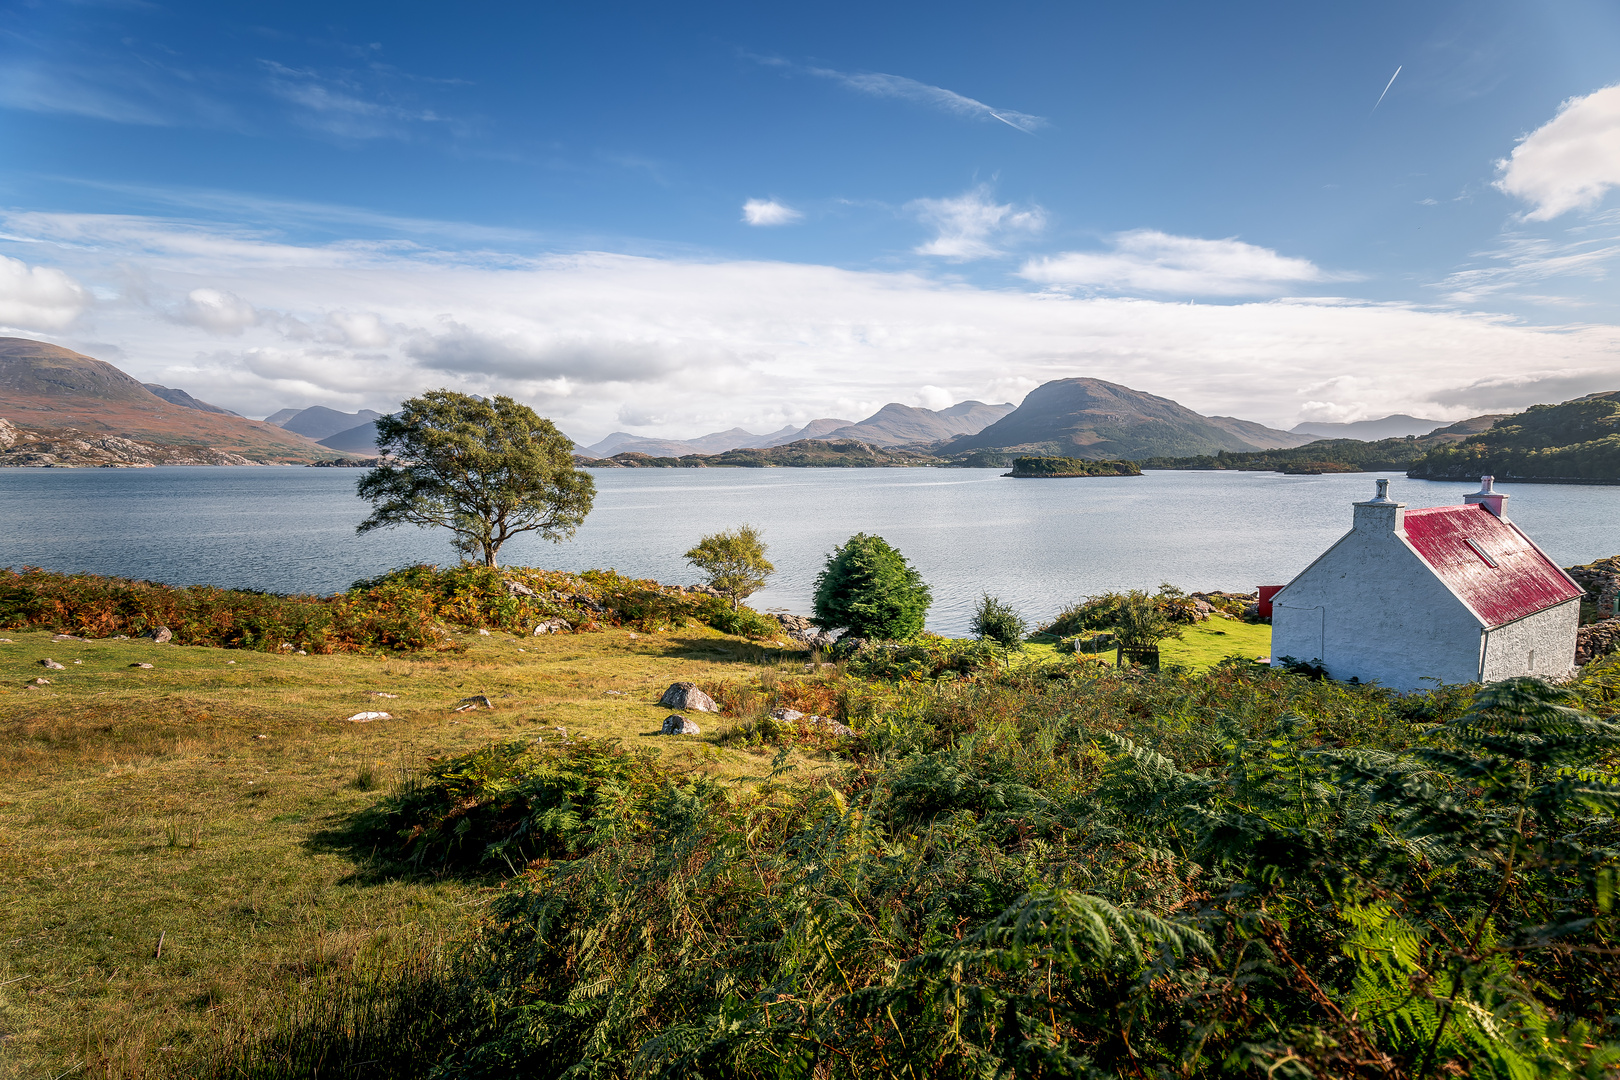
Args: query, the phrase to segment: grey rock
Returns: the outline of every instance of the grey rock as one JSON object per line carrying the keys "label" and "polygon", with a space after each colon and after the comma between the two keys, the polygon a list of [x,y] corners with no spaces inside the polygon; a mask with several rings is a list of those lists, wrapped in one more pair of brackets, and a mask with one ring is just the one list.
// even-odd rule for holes
{"label": "grey rock", "polygon": [[556,633],[566,633],[572,631],[572,626],[567,620],[560,618],[555,618],[539,623],[535,628],[533,632],[535,636]]}
{"label": "grey rock", "polygon": [[139,662],[129,664],[131,668],[145,669],[149,670],[153,668],[153,665],[149,663]]}
{"label": "grey rock", "polygon": [[660,733],[666,735],[697,735],[701,733],[700,727],[688,719],[678,714],[670,714],[663,723]]}
{"label": "grey rock", "polygon": [[41,666],[49,670],[65,670],[64,666],[50,658],[46,658],[39,661]]}
{"label": "grey rock", "polygon": [[809,726],[822,728],[840,737],[853,737],[856,733],[853,729],[833,719],[814,715],[809,715],[783,707],[778,707],[769,714],[773,719],[791,723],[803,723]]}
{"label": "grey rock", "polygon": [[493,705],[490,699],[484,695],[475,695],[460,700],[452,711],[459,712],[473,710],[481,708],[486,709],[493,709]]}
{"label": "grey rock", "polygon": [[533,589],[520,582],[508,579],[503,581],[505,587],[509,596],[518,597],[534,597],[537,595]]}
{"label": "grey rock", "polygon": [[40,686],[50,685],[52,680],[42,677],[38,677],[32,681],[29,685]]}
{"label": "grey rock", "polygon": [[169,643],[172,639],[173,635],[171,630],[165,626],[158,626],[151,630],[144,636],[150,639],[156,644],[164,644]]}
{"label": "grey rock", "polygon": [[670,708],[704,712],[719,712],[718,705],[694,684],[689,682],[678,682],[671,685],[660,698],[659,705]]}
{"label": "grey rock", "polygon": [[53,636],[51,640],[57,642],[67,642],[65,641],[82,642],[87,641],[87,639],[64,633],[60,633]]}
{"label": "grey rock", "polygon": [[786,636],[794,643],[808,650],[819,649],[829,649],[835,642],[835,637],[816,627],[809,617],[780,613],[768,613],[766,617],[777,622]]}

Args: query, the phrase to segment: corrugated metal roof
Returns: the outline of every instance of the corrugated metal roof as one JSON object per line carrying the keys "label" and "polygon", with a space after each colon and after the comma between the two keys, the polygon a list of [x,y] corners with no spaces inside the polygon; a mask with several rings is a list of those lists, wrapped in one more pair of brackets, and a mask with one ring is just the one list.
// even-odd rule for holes
{"label": "corrugated metal roof", "polygon": [[1503,625],[1583,594],[1513,523],[1503,521],[1480,505],[1409,510],[1405,515],[1405,537],[1436,574],[1478,614],[1488,627]]}

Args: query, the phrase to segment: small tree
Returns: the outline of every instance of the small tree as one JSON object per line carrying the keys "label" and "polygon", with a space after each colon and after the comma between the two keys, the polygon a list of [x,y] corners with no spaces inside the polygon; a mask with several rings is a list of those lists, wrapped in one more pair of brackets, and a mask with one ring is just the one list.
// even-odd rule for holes
{"label": "small tree", "polygon": [[1140,590],[1133,590],[1120,595],[1118,609],[1114,619],[1113,628],[1121,653],[1139,652],[1155,649],[1162,640],[1182,637],[1182,630],[1175,625],[1160,599]]}
{"label": "small tree", "polygon": [[982,598],[970,624],[970,631],[979,638],[993,641],[1009,649],[1020,647],[1027,629],[1027,624],[1014,608],[997,598],[986,593]]}
{"label": "small tree", "polygon": [[824,630],[844,629],[862,638],[897,639],[912,637],[921,632],[932,593],[919,574],[898,551],[879,537],[861,533],[851,537],[844,545],[836,549],[817,578],[813,606],[813,621]]}
{"label": "small tree", "polygon": [[357,528],[358,534],[404,524],[449,528],[455,535],[454,545],[470,562],[475,555],[485,566],[495,566],[497,554],[506,541],[521,533],[536,532],[555,543],[572,536],[591,508],[595,490],[591,475],[573,466],[571,441],[533,410],[505,396],[484,399],[447,390],[435,390],[405,401],[398,413],[377,419],[377,448],[400,464],[386,462],[361,478],[357,489],[360,497],[373,503],[373,513]]}
{"label": "small tree", "polygon": [[775,568],[766,558],[767,547],[757,529],[744,523],[736,529],[706,536],[684,555],[687,562],[708,575],[710,586],[729,598],[734,611],[738,608],[741,601],[762,587]]}

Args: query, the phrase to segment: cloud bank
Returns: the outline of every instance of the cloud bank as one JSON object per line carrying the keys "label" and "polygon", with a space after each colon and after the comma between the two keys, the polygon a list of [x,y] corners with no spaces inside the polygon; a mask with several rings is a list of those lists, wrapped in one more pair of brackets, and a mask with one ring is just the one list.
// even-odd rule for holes
{"label": "cloud bank", "polygon": [[1497,164],[1502,174],[1496,185],[1499,189],[1533,206],[1525,219],[1545,222],[1572,210],[1594,208],[1609,189],[1620,186],[1620,83],[1562,103],[1554,118],[1524,138],[1507,159]]}
{"label": "cloud bank", "polygon": [[[514,395],[587,442],[634,421],[646,421],[648,435],[686,436],[738,426],[762,432],[821,416],[865,416],[890,401],[936,405],[951,400],[1011,401],[1048,379],[1091,375],[1173,398],[1195,409],[1288,426],[1307,415],[1352,419],[1398,412],[1449,418],[1550,399],[1565,387],[1620,388],[1620,330],[1609,326],[1533,327],[1499,316],[1327,298],[1194,305],[1138,297],[979,287],[914,274],[763,261],[656,258],[592,252],[527,258],[363,244],[303,245],[243,231],[153,219],[36,214],[6,218],[6,232],[28,238],[32,267],[12,258],[0,264],[0,304],[26,307],[31,332],[92,353],[113,344],[126,371],[253,416],[304,404],[389,409],[405,396],[436,387]],[[1320,278],[1313,266],[1237,242],[1134,235],[1103,254],[1149,285],[1167,262],[1174,271],[1254,283]]]}
{"label": "cloud bank", "polygon": [[978,259],[1003,254],[998,241],[1020,234],[1032,235],[1040,232],[1045,226],[1045,212],[1038,205],[1021,209],[994,201],[989,184],[980,186],[953,198],[915,200],[906,206],[923,223],[937,231],[934,239],[918,247],[916,253],[956,260]]}

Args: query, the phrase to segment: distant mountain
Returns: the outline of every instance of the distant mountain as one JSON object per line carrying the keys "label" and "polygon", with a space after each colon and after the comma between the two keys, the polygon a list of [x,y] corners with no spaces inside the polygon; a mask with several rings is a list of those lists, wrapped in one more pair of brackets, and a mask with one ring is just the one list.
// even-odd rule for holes
{"label": "distant mountain", "polygon": [[1095,459],[1139,459],[1157,456],[1184,456],[1231,451],[1248,451],[1301,445],[1302,437],[1233,418],[1207,418],[1173,401],[1102,380],[1075,378],[1051,381],[1031,391],[1018,408],[977,433],[956,438],[935,451],[944,455],[984,449],[1018,448],[1050,454]]}
{"label": "distant mountain", "polygon": [[1403,414],[1393,414],[1382,418],[1345,423],[1313,422],[1301,423],[1290,429],[1292,433],[1311,435],[1321,438],[1343,439],[1348,438],[1368,441],[1426,435],[1447,425],[1447,421],[1422,419]]}
{"label": "distant mountain", "polygon": [[371,410],[361,410],[356,413],[345,413],[321,406],[314,406],[299,410],[284,409],[266,418],[267,422],[317,441],[322,441],[377,419],[381,414]]}
{"label": "distant mountain", "polygon": [[855,422],[834,418],[818,418],[799,428],[789,427],[765,437],[756,446],[760,448],[768,448],[808,439],[821,439],[833,431],[852,426]]}
{"label": "distant mountain", "polygon": [[319,445],[342,451],[366,455],[376,454],[376,429],[375,420],[369,420],[362,424],[333,434],[318,441]]}
{"label": "distant mountain", "polygon": [[597,443],[586,448],[590,453],[604,457],[624,452],[641,453],[656,457],[676,457],[692,454],[714,454],[744,446],[760,445],[759,440],[769,436],[759,436],[738,427],[726,431],[713,433],[688,440],[658,439],[635,436],[624,432],[615,432]]}
{"label": "distant mountain", "polygon": [[330,452],[301,436],[264,423],[229,414],[173,404],[112,365],[46,342],[16,338],[0,338],[0,415],[19,427],[41,432],[76,434],[80,441],[110,437],[166,447],[194,448],[194,460],[226,460],[222,455],[253,461],[304,462],[332,456]]}
{"label": "distant mountain", "polygon": [[169,388],[154,383],[143,383],[142,385],[153,394],[172,404],[197,410],[231,416],[240,416],[237,413],[202,401],[193,397],[184,390]]}
{"label": "distant mountain", "polygon": [[894,446],[910,444],[931,444],[957,436],[974,434],[1015,411],[1012,404],[990,405],[975,401],[966,401],[938,411],[891,403],[863,421],[813,437],[828,440],[856,440],[879,446]]}

